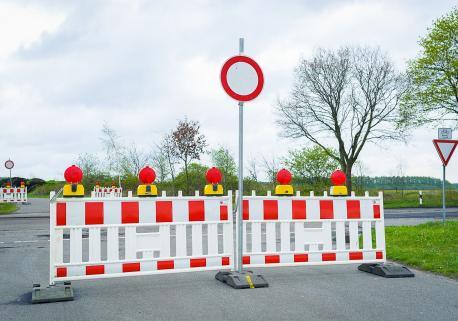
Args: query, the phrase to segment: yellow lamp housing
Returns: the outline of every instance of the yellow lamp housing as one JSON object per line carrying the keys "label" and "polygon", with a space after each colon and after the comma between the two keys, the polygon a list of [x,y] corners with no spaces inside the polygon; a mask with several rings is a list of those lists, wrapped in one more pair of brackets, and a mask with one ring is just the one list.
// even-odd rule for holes
{"label": "yellow lamp housing", "polygon": [[348,195],[348,191],[346,186],[331,186],[330,191],[330,195],[333,196],[346,196]]}
{"label": "yellow lamp housing", "polygon": [[223,190],[223,186],[220,184],[206,184],[204,188],[204,195],[209,196],[222,196],[224,192]]}
{"label": "yellow lamp housing", "polygon": [[276,185],[275,190],[275,195],[282,196],[289,196],[293,195],[294,191],[293,186],[291,185]]}
{"label": "yellow lamp housing", "polygon": [[84,197],[84,186],[81,184],[65,184],[63,188],[63,197]]}
{"label": "yellow lamp housing", "polygon": [[154,184],[142,184],[138,186],[137,191],[137,196],[140,197],[155,197],[158,195],[157,188]]}

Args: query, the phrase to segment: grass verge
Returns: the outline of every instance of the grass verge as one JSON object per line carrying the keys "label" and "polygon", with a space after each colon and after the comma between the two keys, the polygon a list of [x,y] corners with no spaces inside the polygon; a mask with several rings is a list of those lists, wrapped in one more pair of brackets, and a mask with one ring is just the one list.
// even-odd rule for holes
{"label": "grass verge", "polygon": [[396,261],[401,262],[409,266],[436,273],[453,278],[458,279],[458,221],[449,221],[444,225],[439,222],[434,222],[413,226],[398,226],[386,227],[386,242],[387,258]]}
{"label": "grass verge", "polygon": [[8,214],[12,213],[16,211],[18,207],[17,206],[15,203],[0,203],[0,215],[3,214]]}

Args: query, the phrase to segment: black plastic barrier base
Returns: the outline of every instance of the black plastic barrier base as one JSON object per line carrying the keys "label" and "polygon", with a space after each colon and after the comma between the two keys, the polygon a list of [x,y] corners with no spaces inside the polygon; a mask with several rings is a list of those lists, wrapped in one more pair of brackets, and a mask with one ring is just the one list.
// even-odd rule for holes
{"label": "black plastic barrier base", "polygon": [[415,277],[414,273],[410,271],[407,267],[391,263],[374,263],[370,264],[366,263],[358,266],[358,270],[377,275],[387,278],[394,278]]}
{"label": "black plastic barrier base", "polygon": [[47,303],[65,301],[72,301],[74,298],[73,290],[71,286],[71,282],[65,282],[62,284],[51,285],[46,287],[41,287],[40,284],[33,284],[32,297],[32,304],[39,303]]}
{"label": "black plastic barrier base", "polygon": [[240,273],[235,271],[221,271],[216,274],[215,277],[218,281],[225,283],[235,289],[241,289],[256,288],[269,287],[267,282],[262,275],[255,274],[251,271],[247,271],[245,270]]}

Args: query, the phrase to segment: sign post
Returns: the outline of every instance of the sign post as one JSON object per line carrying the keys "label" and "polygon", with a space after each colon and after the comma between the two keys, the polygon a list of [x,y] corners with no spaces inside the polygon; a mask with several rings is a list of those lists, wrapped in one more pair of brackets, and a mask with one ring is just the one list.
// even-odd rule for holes
{"label": "sign post", "polygon": [[244,102],[253,100],[259,95],[262,90],[264,82],[264,77],[261,69],[257,63],[251,58],[244,55],[244,38],[239,38],[239,55],[232,57],[225,62],[221,70],[221,82],[224,90],[230,97],[238,101],[239,117],[239,137],[238,180],[238,195],[236,203],[237,214],[236,239],[236,246],[234,249],[235,271],[221,271],[217,273],[216,279],[227,284],[232,287],[237,289],[263,287],[269,286],[262,275],[243,270],[243,114]]}
{"label": "sign post", "polygon": [[[452,134],[451,129],[445,128],[440,128],[438,131],[438,135],[439,139],[432,140],[442,162],[442,175],[443,173],[442,182],[442,220],[445,225],[446,218],[446,202],[445,189],[446,171],[446,167],[454,152],[458,143],[458,140],[451,140]],[[442,139],[442,137],[446,137],[446,139]]]}
{"label": "sign post", "polygon": [[9,159],[4,163],[5,169],[6,167],[9,171],[10,184],[11,188],[13,186],[12,183],[12,178],[11,171],[13,167],[14,169],[14,162],[10,159]]}

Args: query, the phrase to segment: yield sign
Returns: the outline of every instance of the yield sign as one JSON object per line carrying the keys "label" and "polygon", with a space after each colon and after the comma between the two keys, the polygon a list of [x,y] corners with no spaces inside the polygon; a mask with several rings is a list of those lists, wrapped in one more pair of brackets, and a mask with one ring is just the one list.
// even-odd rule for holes
{"label": "yield sign", "polygon": [[458,143],[458,140],[444,140],[436,139],[432,141],[445,167],[447,165],[453,154]]}

